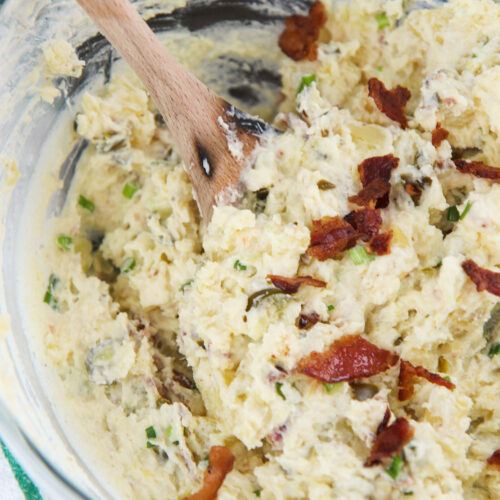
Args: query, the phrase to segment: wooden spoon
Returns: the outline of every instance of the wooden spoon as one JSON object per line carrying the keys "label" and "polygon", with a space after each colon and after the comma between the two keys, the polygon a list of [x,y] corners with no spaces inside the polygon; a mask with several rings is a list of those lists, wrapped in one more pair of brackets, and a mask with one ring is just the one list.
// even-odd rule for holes
{"label": "wooden spoon", "polygon": [[[208,88],[171,56],[128,0],[77,0],[105,36],[135,71],[153,98],[164,118],[185,163],[189,177],[194,187],[195,195],[204,222],[210,221],[214,204],[234,202],[237,196],[241,171],[245,164],[245,158],[250,154],[258,140],[258,136],[270,127],[266,123],[252,117],[235,108]],[[233,133],[242,144],[242,155],[230,154],[228,139]]]}

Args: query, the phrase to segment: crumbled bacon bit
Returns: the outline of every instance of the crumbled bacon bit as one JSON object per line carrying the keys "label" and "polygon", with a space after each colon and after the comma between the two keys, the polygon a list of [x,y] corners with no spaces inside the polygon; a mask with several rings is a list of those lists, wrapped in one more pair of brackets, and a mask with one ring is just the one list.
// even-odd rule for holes
{"label": "crumbled bacon bit", "polygon": [[432,383],[443,386],[451,390],[455,388],[455,385],[451,382],[437,374],[430,372],[421,366],[415,366],[407,361],[401,360],[398,384],[399,388],[399,392],[398,397],[401,402],[407,400],[414,394],[414,377],[422,377]]}
{"label": "crumbled bacon bit", "polygon": [[500,273],[495,272],[482,268],[469,258],[461,264],[465,272],[474,283],[479,292],[486,290],[495,295],[500,296]]}
{"label": "crumbled bacon bit", "polygon": [[[371,157],[364,160],[358,167],[361,183],[365,188],[376,179],[381,179],[389,182],[391,177],[392,170],[398,167],[399,161],[400,160],[391,154],[383,156]],[[388,206],[389,202],[388,192],[386,195],[378,199],[376,204],[376,208],[384,208]]]}
{"label": "crumbled bacon bit", "polygon": [[356,243],[357,235],[356,230],[347,222],[338,216],[333,217],[325,217],[319,220],[313,221],[313,227],[311,231],[311,241],[308,250],[308,254],[316,258],[321,261],[337,256],[341,252],[353,247]]}
{"label": "crumbled bacon bit", "polygon": [[469,161],[457,159],[453,160],[456,167],[461,173],[471,174],[477,177],[491,180],[495,182],[500,182],[500,168],[487,165],[480,161]]}
{"label": "crumbled bacon bit", "polygon": [[204,476],[203,485],[200,491],[186,498],[185,500],[215,500],[217,496],[217,493],[226,476],[232,469],[235,457],[227,447],[223,446],[212,446],[209,452],[209,465],[205,472]]}
{"label": "crumbled bacon bit", "polygon": [[274,448],[281,449],[283,445],[283,435],[287,428],[286,424],[284,424],[272,431],[267,435],[267,439]]}
{"label": "crumbled bacon bit", "polygon": [[399,158],[395,157],[391,154],[388,155],[371,157],[364,160],[358,167],[361,183],[365,187],[375,179],[380,178],[389,181],[391,177],[392,170],[398,167],[399,163]]}
{"label": "crumbled bacon bit", "polygon": [[344,217],[347,222],[352,225],[357,232],[360,238],[364,241],[368,241],[377,234],[382,224],[382,218],[379,210],[373,209],[364,209],[357,211],[353,211]]}
{"label": "crumbled bacon bit", "polygon": [[300,276],[293,278],[285,277],[277,275],[267,275],[267,279],[271,280],[274,286],[279,289],[286,293],[291,294],[296,293],[301,285],[311,286],[316,287],[326,287],[326,282],[316,279],[315,279],[310,276]]}
{"label": "crumbled bacon bit", "polygon": [[492,467],[500,471],[500,449],[494,452],[487,460],[487,464]]}
{"label": "crumbled bacon bit", "polygon": [[399,123],[403,129],[407,129],[408,123],[404,111],[404,107],[411,97],[411,92],[406,88],[398,85],[395,89],[387,90],[384,84],[376,78],[371,78],[368,82],[369,96],[373,98],[378,109],[388,117],[393,120]]}
{"label": "crumbled bacon bit", "polygon": [[320,353],[314,352],[299,361],[298,372],[308,375],[324,382],[331,383],[354,380],[375,375],[384,371],[396,364],[399,358],[396,354],[378,347],[357,335],[347,335],[334,342],[327,351]]}
{"label": "crumbled bacon bit", "polygon": [[389,193],[391,187],[390,183],[386,180],[381,178],[376,178],[367,185],[360,191],[355,195],[348,197],[349,202],[354,203],[360,206],[369,207],[375,206],[376,202],[383,197]]}
{"label": "crumbled bacon bit", "polygon": [[383,233],[375,235],[371,240],[369,244],[369,250],[371,253],[375,253],[380,256],[390,254],[390,245],[393,235],[393,231],[388,231]]}
{"label": "crumbled bacon bit", "polygon": [[323,3],[318,1],[312,5],[307,16],[295,15],[288,17],[285,21],[285,29],[279,39],[279,46],[284,53],[296,61],[306,59],[313,61],[317,59],[317,42],[321,28],[325,25],[327,18]]}
{"label": "crumbled bacon bit", "polygon": [[384,458],[388,458],[400,453],[403,448],[412,438],[414,434],[414,430],[413,429],[405,418],[397,418],[391,425],[384,427],[376,437],[372,447],[370,455],[364,465],[368,467],[381,463]]}
{"label": "crumbled bacon bit", "polygon": [[318,313],[314,312],[309,312],[311,313],[300,313],[300,314],[297,319],[297,327],[300,329],[305,329],[307,330],[311,328],[320,320],[320,316]]}
{"label": "crumbled bacon bit", "polygon": [[432,132],[432,137],[431,141],[433,146],[436,148],[438,148],[442,142],[442,141],[446,140],[449,135],[449,132],[444,128],[442,128],[440,123],[437,123],[436,127]]}
{"label": "crumbled bacon bit", "polygon": [[391,412],[389,407],[387,407],[382,420],[377,429],[376,434],[378,435],[388,427],[389,419],[390,421]]}

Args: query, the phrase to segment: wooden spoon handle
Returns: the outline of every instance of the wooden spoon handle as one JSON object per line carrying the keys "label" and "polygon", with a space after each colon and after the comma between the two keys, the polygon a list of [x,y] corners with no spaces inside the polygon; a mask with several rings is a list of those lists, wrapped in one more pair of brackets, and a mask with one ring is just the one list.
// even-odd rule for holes
{"label": "wooden spoon handle", "polygon": [[171,56],[128,0],[77,0],[99,28],[101,32],[119,52],[137,74],[151,95],[162,114],[172,134],[186,166],[202,216],[206,221],[210,219],[213,207],[220,195],[237,185],[243,165],[232,156],[228,147],[226,134],[221,125],[221,118],[226,123],[235,121],[232,116],[233,108],[196,78]]}

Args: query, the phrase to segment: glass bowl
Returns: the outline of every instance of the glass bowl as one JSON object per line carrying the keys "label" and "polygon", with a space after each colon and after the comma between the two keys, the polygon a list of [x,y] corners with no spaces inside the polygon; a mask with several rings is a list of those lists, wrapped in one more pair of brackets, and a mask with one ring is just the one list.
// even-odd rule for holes
{"label": "glass bowl", "polygon": [[[73,117],[83,90],[107,82],[120,58],[96,29],[74,0],[0,0],[0,40],[3,48],[0,77],[0,198],[2,219],[0,309],[0,435],[25,470],[39,487],[43,496],[48,499],[113,498],[68,440],[40,379],[37,355],[31,348],[21,290],[19,266],[26,239],[21,237],[27,229],[29,198],[36,180],[42,150],[64,114]],[[135,4],[153,29],[184,64],[182,55],[187,43],[203,37],[224,42],[224,38],[235,34],[248,45],[259,46],[267,57],[253,59],[239,52],[229,43],[218,43],[219,49],[199,54],[190,63],[191,69],[208,85],[238,107],[269,120],[276,111],[281,84],[278,59],[280,55],[277,39],[283,27],[283,19],[293,13],[305,13],[313,0],[136,0]],[[80,78],[58,78],[53,82],[64,94],[49,105],[41,100],[39,90],[45,79],[39,69],[43,43],[58,38],[67,39],[77,50],[77,55],[87,63]],[[58,213],[64,204],[84,143],[60,144],[58,171],[61,186],[51,197],[45,217]],[[404,1],[407,10],[435,7],[444,0]]]}
{"label": "glass bowl", "polygon": [[[0,435],[25,470],[39,487],[44,497],[52,499],[112,498],[99,480],[95,477],[67,438],[41,381],[36,353],[32,352],[21,290],[19,266],[25,240],[21,236],[27,229],[29,199],[43,147],[57,126],[60,115],[73,115],[80,96],[85,89],[108,80],[119,57],[73,0],[8,0],[0,3],[0,39],[3,47],[0,80],[0,175],[3,232],[1,249],[2,283],[0,290],[1,335],[0,350],[2,376],[0,387]],[[241,108],[269,119],[275,109],[281,82],[277,61],[279,53],[277,38],[282,28],[282,20],[291,13],[308,11],[311,1],[263,0],[168,0],[155,2],[149,1],[134,2],[154,31],[171,43],[168,47],[182,59],[182,45],[185,40],[203,37],[214,39],[237,33],[240,40],[266,48],[270,57],[262,59],[243,57],[228,44],[218,44],[224,48],[195,58],[191,69],[216,91]],[[45,78],[39,70],[43,43],[62,37],[76,47],[78,56],[87,63],[80,78],[57,78],[53,83],[64,92],[52,105],[41,100],[39,89]],[[61,144],[59,171],[61,187],[51,198],[46,217],[58,212],[63,206],[83,144]]]}

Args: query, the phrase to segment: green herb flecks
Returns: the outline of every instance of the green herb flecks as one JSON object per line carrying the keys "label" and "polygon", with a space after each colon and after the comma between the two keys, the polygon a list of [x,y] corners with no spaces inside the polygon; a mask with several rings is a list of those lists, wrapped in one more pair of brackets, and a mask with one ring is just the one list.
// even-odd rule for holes
{"label": "green herb flecks", "polygon": [[286,400],[286,396],[283,394],[282,389],[283,383],[278,382],[275,384],[276,390],[276,391],[280,397]]}
{"label": "green herb flecks", "polygon": [[492,358],[494,356],[500,353],[500,343],[496,342],[491,344],[488,350],[488,357]]}
{"label": "green herb flecks", "polygon": [[95,209],[95,204],[84,196],[80,194],[79,197],[78,204],[83,208],[91,213],[93,213]]}
{"label": "green herb flecks", "polygon": [[386,469],[386,471],[392,478],[392,479],[396,480],[404,464],[404,463],[403,459],[399,456],[394,456],[391,463],[390,467]]}
{"label": "green herb flecks", "polygon": [[180,287],[180,291],[183,292],[184,292],[186,288],[192,285],[193,281],[194,280],[190,280],[186,282]]}
{"label": "green herb flecks", "polygon": [[157,437],[155,429],[153,426],[151,426],[145,429],[145,431],[146,435],[148,439],[154,439]]}
{"label": "green herb flecks", "polygon": [[323,382],[323,386],[326,392],[330,394],[333,394],[337,392],[342,388],[343,384],[343,382],[335,383],[329,383]]}
{"label": "green herb flecks", "polygon": [[383,70],[383,66],[377,66],[377,70],[378,72],[382,72]]}
{"label": "green herb flecks", "polygon": [[60,248],[66,251],[68,251],[72,250],[73,246],[73,238],[67,235],[63,234],[62,234],[58,236],[57,241],[58,244]]}
{"label": "green herb flecks", "polygon": [[359,245],[349,250],[349,254],[352,260],[355,265],[360,265],[369,263],[375,260],[375,255],[369,254],[364,246]]}
{"label": "green herb flecks", "polygon": [[138,183],[134,181],[130,181],[132,182],[125,184],[125,185],[122,192],[123,196],[129,199],[131,199],[139,189],[140,187]]}
{"label": "green herb flecks", "polygon": [[243,264],[238,260],[236,260],[233,266],[233,267],[235,270],[239,270],[243,271],[247,270],[247,266]]}
{"label": "green herb flecks", "polygon": [[460,215],[460,220],[463,220],[466,216],[470,210],[472,203],[468,201],[466,205],[466,206],[463,211]]}
{"label": "green herb flecks", "polygon": [[447,221],[452,222],[456,222],[460,220],[460,214],[456,206],[451,206],[448,208],[447,215]]}
{"label": "green herb flecks", "polygon": [[329,311],[333,311],[335,308],[335,306],[331,304],[330,303],[327,307],[328,312]]}
{"label": "green herb flecks", "polygon": [[382,30],[390,26],[390,22],[385,12],[381,12],[381,13],[376,14],[375,18],[378,25],[378,30]]}
{"label": "green herb flecks", "polygon": [[457,222],[464,219],[470,210],[472,205],[472,203],[471,202],[467,202],[466,206],[461,214],[456,206],[451,206],[448,208],[447,215],[447,221],[452,222]]}
{"label": "green herb flecks", "polygon": [[136,266],[136,262],[134,258],[132,257],[127,257],[123,262],[121,267],[120,270],[123,274],[127,274],[131,272]]}
{"label": "green herb flecks", "polygon": [[58,301],[54,294],[57,286],[59,282],[59,280],[55,274],[51,274],[49,277],[49,281],[47,289],[45,293],[43,301],[51,307],[52,309],[57,310],[58,308]]}
{"label": "green herb flecks", "polygon": [[157,446],[149,441],[147,441],[146,445],[148,449],[150,448],[154,448]]}
{"label": "green herb flecks", "polygon": [[254,491],[253,489],[253,493],[256,497],[260,497],[261,495],[261,490],[259,489],[255,489]]}
{"label": "green herb flecks", "polygon": [[169,440],[172,436],[173,429],[172,425],[169,425],[166,430],[166,435]]}
{"label": "green herb flecks", "polygon": [[316,82],[316,75],[314,74],[309,74],[311,75],[306,75],[302,77],[297,91],[297,95],[301,93],[305,88],[310,86],[313,82]]}

